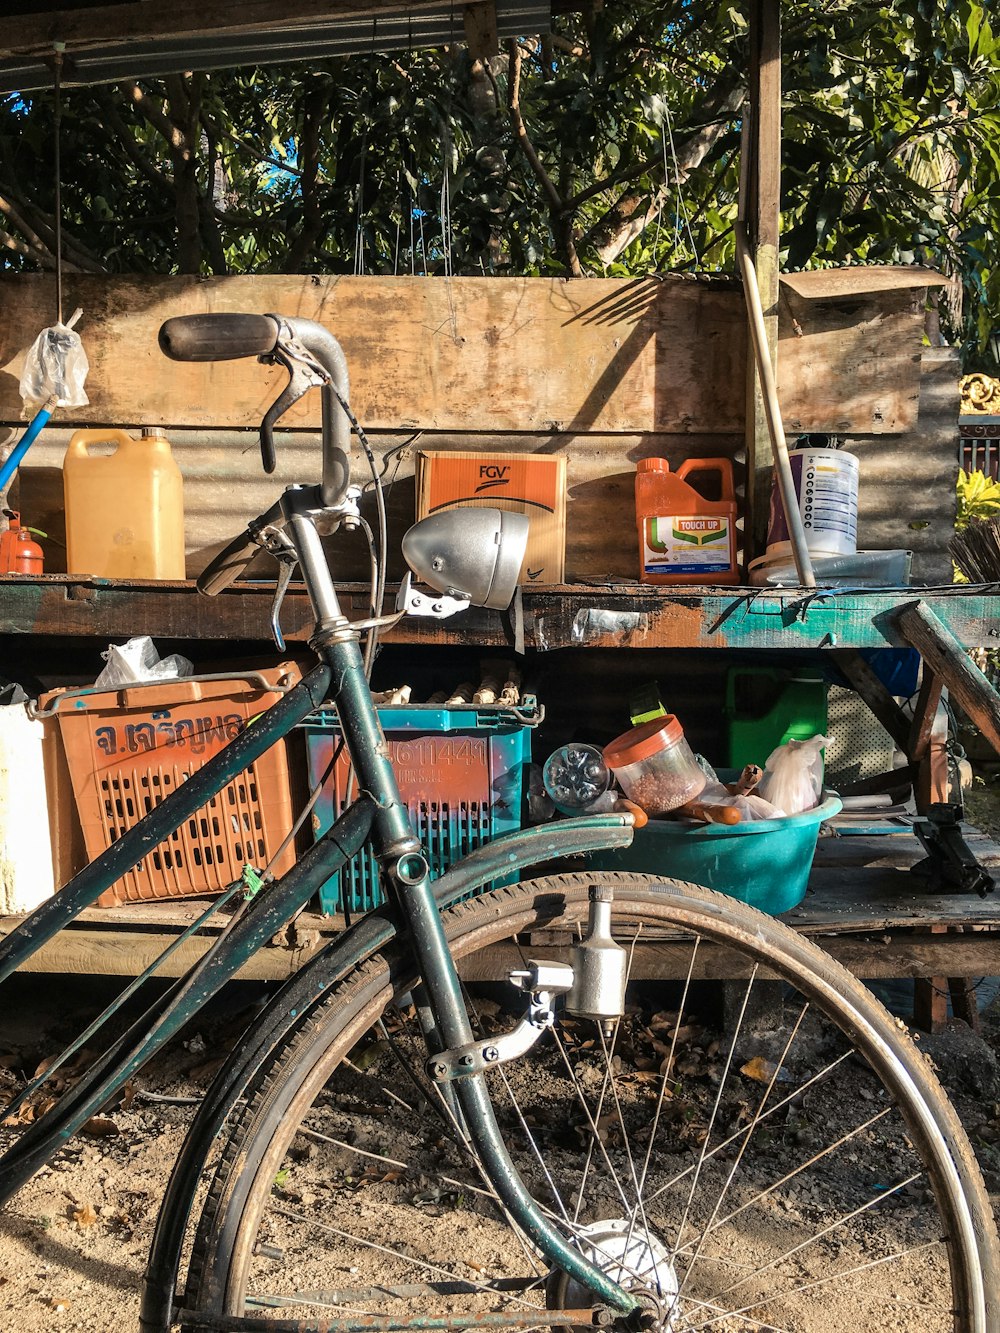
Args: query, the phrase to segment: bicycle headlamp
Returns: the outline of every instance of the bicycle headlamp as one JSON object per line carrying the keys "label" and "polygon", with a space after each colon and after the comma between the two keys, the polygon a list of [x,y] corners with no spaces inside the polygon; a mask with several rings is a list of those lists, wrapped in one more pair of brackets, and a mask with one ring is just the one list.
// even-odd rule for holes
{"label": "bicycle headlamp", "polygon": [[490,508],[469,507],[443,511],[430,515],[410,528],[402,539],[402,553],[408,565],[419,580],[441,593],[466,597],[473,605],[504,610],[512,601],[527,543],[529,520],[527,515]]}

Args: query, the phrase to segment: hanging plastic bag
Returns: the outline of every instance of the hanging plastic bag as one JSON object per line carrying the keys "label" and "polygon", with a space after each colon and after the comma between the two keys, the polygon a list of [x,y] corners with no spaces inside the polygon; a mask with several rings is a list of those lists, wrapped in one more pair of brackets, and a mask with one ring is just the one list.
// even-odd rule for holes
{"label": "hanging plastic bag", "polygon": [[18,389],[23,401],[22,416],[27,419],[33,417],[38,410],[55,400],[55,407],[83,407],[90,402],[83,386],[90,366],[79,335],[67,325],[58,323],[41,331],[27,354]]}
{"label": "hanging plastic bag", "polygon": [[768,758],[764,775],[757,789],[757,794],[788,816],[814,808],[821,798],[823,779],[823,764],[822,751],[829,742],[827,736],[817,735],[807,740],[790,740],[773,751]]}
{"label": "hanging plastic bag", "polygon": [[131,639],[123,645],[112,645],[100,655],[107,664],[96,679],[94,688],[111,690],[134,684],[190,676],[193,672],[193,662],[178,654],[172,654],[161,660],[151,638],[147,636],[139,636]]}

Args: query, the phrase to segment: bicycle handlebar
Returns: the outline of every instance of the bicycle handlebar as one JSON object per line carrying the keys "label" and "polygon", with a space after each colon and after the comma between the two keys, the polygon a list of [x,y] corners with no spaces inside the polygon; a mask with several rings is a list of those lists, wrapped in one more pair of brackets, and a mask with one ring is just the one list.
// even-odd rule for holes
{"label": "bicycle handlebar", "polygon": [[[311,320],[274,314],[261,315],[232,312],[215,312],[172,317],[162,324],[158,339],[161,350],[173,360],[203,362],[254,357],[286,367],[290,381],[263,418],[260,435],[264,470],[269,473],[275,469],[274,427],[278,419],[312,386],[321,386],[322,418],[322,478],[317,492],[320,505],[334,510],[345,500],[350,484],[350,423],[348,406],[349,384],[345,357],[338,341],[325,327]],[[236,581],[261,545],[256,539],[261,529],[282,519],[280,504],[254,521],[211,561],[196,581],[199,591],[214,596]]]}
{"label": "bicycle handlebar", "polygon": [[215,596],[231,585],[247,567],[260,548],[248,531],[239,535],[231,541],[219,552],[199,575],[196,582],[198,591],[209,596]]}
{"label": "bicycle handlebar", "polygon": [[214,557],[197,578],[196,585],[199,592],[209,596],[216,596],[232,584],[244,571],[261,548],[256,535],[264,528],[279,521],[282,517],[280,502],[276,504],[251,523],[245,531],[234,538]]}
{"label": "bicycle handlebar", "polygon": [[269,355],[276,348],[279,332],[277,321],[269,316],[233,312],[197,314],[173,317],[163,322],[158,335],[159,345],[164,354],[176,361],[203,362]]}

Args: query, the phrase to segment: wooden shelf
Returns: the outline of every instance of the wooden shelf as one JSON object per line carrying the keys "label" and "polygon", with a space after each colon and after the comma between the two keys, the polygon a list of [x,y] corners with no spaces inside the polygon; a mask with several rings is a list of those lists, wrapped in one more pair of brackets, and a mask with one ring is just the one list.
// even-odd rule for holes
{"label": "wooden shelf", "polygon": [[[908,868],[924,855],[915,837],[907,831],[897,834],[832,837],[820,839],[805,900],[782,918],[796,930],[817,940],[822,947],[862,978],[1000,975],[1000,896],[929,895]],[[178,900],[86,910],[25,964],[24,970],[54,973],[134,975],[141,971],[205,909],[204,900]],[[278,980],[288,977],[343,928],[342,918],[302,914],[289,931],[289,938],[259,951],[239,974],[242,980]],[[665,933],[637,950],[634,966],[649,977],[684,977],[690,951]],[[213,923],[175,952],[162,972],[163,976],[178,976],[200,956],[221,927]],[[968,842],[982,862],[995,873],[1000,869],[1000,846],[972,830]],[[733,961],[705,946],[698,948],[706,976],[730,976]],[[556,951],[570,942],[543,930],[534,934],[529,942]],[[22,918],[0,917],[0,937],[8,933]],[[462,966],[470,980],[477,973],[474,959]]]}
{"label": "wooden shelf", "polygon": [[[403,644],[454,644],[510,648],[522,638],[527,649],[551,650],[573,646],[647,648],[869,648],[904,644],[894,624],[895,613],[911,602],[923,600],[966,647],[997,647],[1000,601],[995,594],[957,589],[847,590],[821,591],[700,588],[664,589],[634,585],[590,586],[580,584],[522,589],[520,623],[516,610],[499,613],[474,608],[444,621],[407,619],[384,634],[384,642]],[[56,574],[36,577],[0,575],[0,634],[92,636],[105,640],[130,636],[140,629],[156,638],[268,641],[273,584],[245,582],[213,599],[198,595],[193,583],[123,582]],[[282,626],[289,642],[307,641],[313,625],[308,600],[301,585],[292,585],[283,607]],[[339,587],[345,614],[356,619],[367,614],[367,587],[347,583]]]}

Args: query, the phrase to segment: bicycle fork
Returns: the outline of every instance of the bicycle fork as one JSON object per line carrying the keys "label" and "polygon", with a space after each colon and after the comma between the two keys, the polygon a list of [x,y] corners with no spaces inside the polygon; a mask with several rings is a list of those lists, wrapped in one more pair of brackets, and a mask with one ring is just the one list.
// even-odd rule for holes
{"label": "bicycle fork", "polygon": [[[381,870],[406,922],[440,1043],[446,1051],[473,1046],[473,1032],[431,884],[427,859],[411,827],[408,812],[401,798],[365,673],[356,631],[342,615],[314,527],[294,520],[295,540],[318,624],[311,644],[331,670],[333,696],[360,789],[375,800],[374,839]],[[540,1210],[522,1182],[503,1141],[483,1074],[475,1070],[452,1081],[469,1137],[505,1211],[555,1267],[570,1275],[616,1313],[627,1314],[638,1308],[639,1302],[574,1248]]]}

